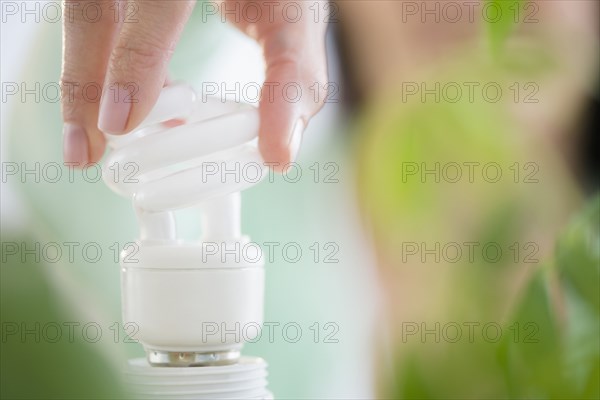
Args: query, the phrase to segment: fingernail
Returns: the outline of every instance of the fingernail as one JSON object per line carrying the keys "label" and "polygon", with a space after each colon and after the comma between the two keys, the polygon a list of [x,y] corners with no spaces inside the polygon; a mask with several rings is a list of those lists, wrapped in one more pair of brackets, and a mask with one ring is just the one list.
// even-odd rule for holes
{"label": "fingernail", "polygon": [[88,163],[88,140],[86,132],[81,126],[75,124],[65,123],[63,130],[63,157],[65,162],[77,163],[81,166]]}
{"label": "fingernail", "polygon": [[304,122],[300,117],[295,124],[291,135],[289,144],[290,154],[290,162],[294,162],[296,158],[302,141],[302,137],[304,129]]}
{"label": "fingernail", "polygon": [[123,134],[128,120],[132,102],[130,93],[126,90],[120,87],[116,87],[116,90],[111,89],[104,92],[102,96],[99,113],[98,128],[103,132],[110,134]]}

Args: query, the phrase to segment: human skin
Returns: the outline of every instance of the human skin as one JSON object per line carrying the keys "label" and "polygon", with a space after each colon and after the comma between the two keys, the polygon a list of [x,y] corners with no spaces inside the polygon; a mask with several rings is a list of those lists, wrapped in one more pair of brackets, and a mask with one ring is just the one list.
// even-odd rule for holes
{"label": "human skin", "polygon": [[[104,0],[97,2],[101,9],[99,21],[86,20],[81,12],[72,12],[82,5],[77,0],[66,0],[63,27],[63,57],[61,82],[73,92],[68,96],[62,96],[64,160],[82,166],[87,163],[100,161],[105,149],[104,133],[120,135],[128,133],[137,127],[152,109],[167,78],[169,60],[197,1],[130,0],[136,11],[136,23],[123,23],[123,18],[115,18],[115,1]],[[327,21],[307,17],[314,15],[307,9],[302,10],[303,17],[294,23],[281,12],[270,12],[268,2],[252,1],[261,8],[261,17],[251,21],[241,13],[237,19],[234,14],[225,14],[228,21],[252,38],[262,47],[266,66],[266,82],[277,82],[281,88],[290,81],[299,84],[305,94],[310,92],[309,87],[316,83],[323,86],[328,82],[324,40]],[[298,102],[289,102],[281,89],[267,93],[264,86],[259,106],[260,119],[259,147],[264,160],[278,170],[295,158],[303,131],[310,119],[322,106],[324,98],[316,99],[312,96],[302,96]],[[81,91],[84,83],[92,82],[103,88],[101,101],[89,102]],[[241,8],[247,0],[228,0],[217,4],[219,10]],[[314,2],[295,2],[300,7],[307,8]],[[127,14],[127,2],[122,2],[121,15]]]}

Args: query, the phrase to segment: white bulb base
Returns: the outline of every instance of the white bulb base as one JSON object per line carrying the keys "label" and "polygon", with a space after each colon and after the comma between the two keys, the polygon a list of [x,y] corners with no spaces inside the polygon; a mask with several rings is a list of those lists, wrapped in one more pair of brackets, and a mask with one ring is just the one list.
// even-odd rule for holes
{"label": "white bulb base", "polygon": [[207,255],[205,245],[142,245],[123,254],[121,264],[123,320],[136,328],[135,339],[144,346],[150,363],[157,365],[189,366],[226,364],[235,362],[244,343],[259,337],[263,319],[264,293],[264,269],[261,254],[252,260],[237,257],[232,253],[221,255],[212,251]]}

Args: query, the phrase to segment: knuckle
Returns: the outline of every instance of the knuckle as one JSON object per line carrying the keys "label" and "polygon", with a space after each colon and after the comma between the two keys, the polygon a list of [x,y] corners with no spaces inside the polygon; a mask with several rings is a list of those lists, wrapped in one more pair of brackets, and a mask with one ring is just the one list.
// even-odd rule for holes
{"label": "knuckle", "polygon": [[62,71],[59,84],[61,91],[61,103],[64,109],[74,109],[89,103],[97,103],[99,102],[102,90],[102,79],[91,79],[85,80],[81,78],[81,75],[76,68],[66,67]]}
{"label": "knuckle", "polygon": [[63,11],[63,26],[67,29],[77,29],[83,25],[102,25],[112,23],[116,23],[112,17],[114,14],[113,8],[115,4],[114,0],[64,0]]}
{"label": "knuckle", "polygon": [[127,76],[135,78],[143,75],[148,71],[165,68],[174,50],[173,46],[164,46],[156,43],[155,41],[141,38],[131,38],[123,37],[113,50],[110,60],[110,70],[118,76]]}

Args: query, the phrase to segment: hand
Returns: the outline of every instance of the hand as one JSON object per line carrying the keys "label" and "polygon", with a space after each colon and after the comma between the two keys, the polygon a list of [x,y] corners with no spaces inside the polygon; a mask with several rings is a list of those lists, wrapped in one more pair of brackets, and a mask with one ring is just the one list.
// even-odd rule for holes
{"label": "hand", "polygon": [[[61,82],[72,91],[71,96],[63,96],[62,106],[64,125],[64,158],[66,162],[85,163],[98,161],[104,153],[105,141],[102,132],[121,134],[129,132],[139,125],[153,107],[165,82],[169,61],[184,27],[195,5],[195,1],[134,0],[136,23],[116,23],[114,0],[98,2],[101,11],[99,19],[93,22],[79,9],[70,6],[82,6],[79,1],[67,0],[65,4],[63,65]],[[252,1],[263,11],[257,21],[246,21],[242,11],[236,21],[235,16],[228,14],[229,21],[253,38],[262,46],[266,64],[266,81],[274,84],[263,87],[259,108],[261,120],[259,132],[259,147],[266,162],[279,163],[280,167],[293,159],[300,143],[302,132],[309,120],[322,106],[323,98],[315,100],[310,88],[315,83],[323,87],[327,80],[324,38],[326,27],[326,21],[316,22],[307,2],[294,2],[302,11],[301,18],[294,23],[281,12],[281,4],[272,12],[273,3]],[[303,90],[299,102],[291,102],[281,89],[289,82],[297,83]],[[245,1],[228,0],[218,5],[220,9],[243,8]],[[100,101],[89,101],[95,88],[103,88]],[[122,22],[128,10],[124,2],[118,19]]]}

